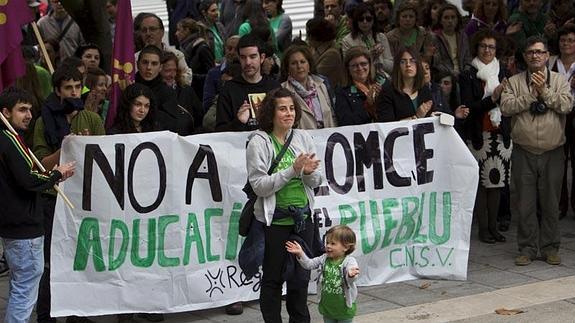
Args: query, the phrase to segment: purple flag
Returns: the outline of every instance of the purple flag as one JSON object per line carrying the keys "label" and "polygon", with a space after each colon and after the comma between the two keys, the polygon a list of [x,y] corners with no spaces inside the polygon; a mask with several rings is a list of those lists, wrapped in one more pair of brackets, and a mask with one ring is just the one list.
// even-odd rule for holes
{"label": "purple flag", "polygon": [[115,33],[113,48],[112,75],[112,90],[110,106],[106,118],[106,128],[110,128],[113,124],[116,116],[119,103],[121,99],[121,94],[123,89],[134,81],[135,70],[133,21],[130,0],[119,0],[117,4],[117,9]]}
{"label": "purple flag", "polygon": [[12,85],[17,78],[25,74],[25,61],[21,52],[22,30],[22,26],[33,21],[34,17],[33,13],[28,6],[26,1],[22,0],[5,0],[0,2],[0,91]]}

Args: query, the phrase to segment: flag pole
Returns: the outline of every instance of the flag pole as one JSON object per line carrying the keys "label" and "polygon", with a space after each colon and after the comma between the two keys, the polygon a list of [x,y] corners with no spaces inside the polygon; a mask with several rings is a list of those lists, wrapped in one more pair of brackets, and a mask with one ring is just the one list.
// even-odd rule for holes
{"label": "flag pole", "polygon": [[[69,199],[65,194],[60,188],[59,186],[55,184],[54,188],[57,192],[62,197],[64,201],[70,208],[70,209],[74,209],[75,207],[74,206]],[[18,136],[18,134],[2,113],[0,111],[0,117],[5,126],[6,126],[11,133],[17,136]],[[46,172],[45,168],[29,148],[27,146],[28,150],[28,151],[32,158],[34,162],[42,172]]]}
{"label": "flag pole", "polygon": [[51,60],[48,54],[43,40],[38,28],[37,24],[34,20],[31,24],[35,35],[46,63],[50,74],[54,74],[54,68],[52,64]]}

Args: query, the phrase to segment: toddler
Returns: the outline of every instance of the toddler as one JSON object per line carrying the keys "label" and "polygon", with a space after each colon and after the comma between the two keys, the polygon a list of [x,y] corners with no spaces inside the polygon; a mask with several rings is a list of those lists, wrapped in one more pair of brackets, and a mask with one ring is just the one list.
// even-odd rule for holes
{"label": "toddler", "polygon": [[356,238],[355,233],[348,227],[344,225],[339,225],[329,229],[326,234],[326,252],[321,256],[311,259],[303,252],[302,248],[297,242],[287,241],[286,246],[287,251],[295,255],[303,268],[308,270],[321,268],[320,275],[318,281],[319,311],[323,315],[325,323],[332,323],[339,322],[344,323],[351,322],[356,313],[356,308],[357,288],[355,282],[359,274],[359,268],[356,259],[349,255],[355,250]]}

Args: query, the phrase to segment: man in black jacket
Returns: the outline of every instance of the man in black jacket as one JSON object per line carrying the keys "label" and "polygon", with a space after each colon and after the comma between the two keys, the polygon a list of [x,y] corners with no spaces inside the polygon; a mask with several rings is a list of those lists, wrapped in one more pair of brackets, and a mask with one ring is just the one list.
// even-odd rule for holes
{"label": "man in black jacket", "polygon": [[161,59],[162,61],[162,52],[157,46],[149,45],[142,49],[138,57],[137,64],[138,70],[135,77],[135,82],[148,86],[152,91],[154,95],[154,99],[152,103],[156,105],[156,119],[161,129],[171,131],[183,136],[191,135],[194,130],[194,122],[192,114],[187,110],[182,107],[179,104],[176,92],[163,82],[160,72],[162,68]]}
{"label": "man in black jacket", "polygon": [[0,194],[5,202],[0,209],[0,236],[3,242],[6,258],[11,271],[8,303],[6,309],[5,322],[25,322],[29,320],[37,298],[40,279],[44,268],[43,246],[44,236],[42,209],[39,204],[41,192],[73,175],[75,167],[74,162],[56,166],[51,172],[45,173],[39,172],[32,160],[31,154],[21,135],[28,127],[32,118],[31,112],[33,99],[30,94],[22,90],[9,88],[0,95],[0,108],[3,115],[18,133],[14,134],[3,123],[0,127]]}
{"label": "man in black jacket", "polygon": [[273,89],[281,87],[278,81],[261,74],[261,66],[266,57],[263,52],[263,46],[258,38],[250,34],[240,37],[237,48],[242,71],[240,76],[225,83],[221,90],[217,105],[216,118],[216,131],[244,131],[253,130],[257,128],[255,124],[248,122],[253,120],[255,111],[251,111],[250,96],[262,99],[261,95],[266,93]]}

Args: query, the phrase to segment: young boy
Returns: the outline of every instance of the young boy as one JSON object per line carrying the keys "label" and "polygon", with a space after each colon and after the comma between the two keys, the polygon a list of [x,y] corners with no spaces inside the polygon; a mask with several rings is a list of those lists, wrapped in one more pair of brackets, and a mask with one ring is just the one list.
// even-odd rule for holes
{"label": "young boy", "polygon": [[357,297],[357,288],[355,282],[359,274],[359,268],[356,259],[349,255],[355,250],[356,238],[355,233],[348,227],[344,225],[339,225],[329,229],[326,234],[326,254],[312,259],[309,259],[303,251],[300,245],[296,242],[286,241],[286,247],[287,251],[295,255],[303,268],[308,270],[321,268],[321,272],[318,281],[318,294],[320,298],[319,309],[324,318],[324,323],[332,323],[339,322],[344,323],[351,322],[356,313],[356,306],[355,301]]}

